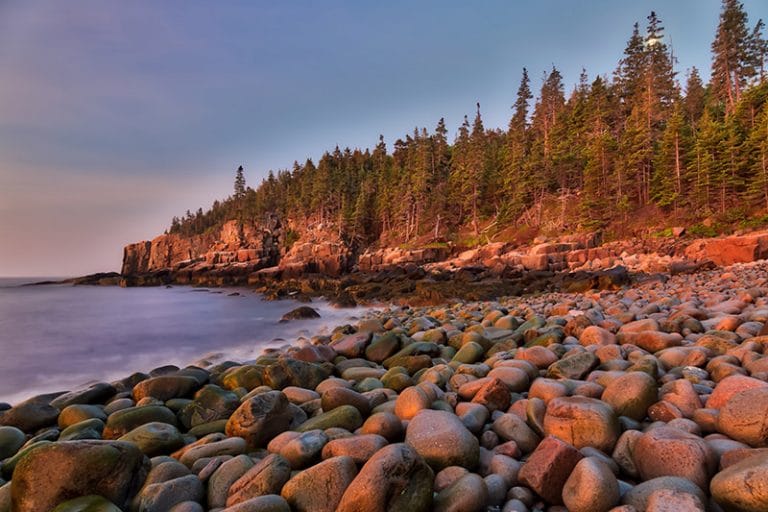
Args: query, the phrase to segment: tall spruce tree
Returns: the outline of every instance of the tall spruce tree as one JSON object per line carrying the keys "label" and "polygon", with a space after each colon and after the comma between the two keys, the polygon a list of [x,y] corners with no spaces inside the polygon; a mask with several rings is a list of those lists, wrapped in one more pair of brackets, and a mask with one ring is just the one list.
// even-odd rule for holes
{"label": "tall spruce tree", "polygon": [[713,56],[711,78],[711,85],[714,96],[723,104],[727,115],[733,111],[741,95],[742,90],[750,73],[750,59],[749,36],[747,25],[747,15],[741,3],[737,0],[723,0],[720,16],[715,39],[712,45]]}
{"label": "tall spruce tree", "polygon": [[244,169],[242,165],[237,168],[234,183],[234,195],[236,199],[241,199],[245,196],[246,188],[246,181],[244,175]]}

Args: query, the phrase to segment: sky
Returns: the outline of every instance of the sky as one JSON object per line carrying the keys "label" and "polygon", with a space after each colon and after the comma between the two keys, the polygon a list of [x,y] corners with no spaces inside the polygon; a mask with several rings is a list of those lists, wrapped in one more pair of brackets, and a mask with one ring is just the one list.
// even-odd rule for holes
{"label": "sky", "polygon": [[[390,144],[417,126],[432,129],[443,116],[452,133],[479,101],[486,127],[506,127],[523,67],[528,69],[535,92],[545,71],[556,65],[570,90],[584,67],[591,77],[613,73],[636,21],[643,26],[651,9],[660,16],[678,63],[680,78],[693,65],[707,78],[711,59],[710,50],[720,10],[720,0],[604,0],[476,1],[445,0],[405,1],[234,1],[0,0],[0,276],[68,276],[119,270],[124,244],[153,238],[167,228],[171,218],[230,195],[236,166],[244,165],[248,184],[255,187],[270,169],[284,169],[338,146],[373,147],[381,133]],[[750,24],[768,16],[768,1],[745,0]]]}

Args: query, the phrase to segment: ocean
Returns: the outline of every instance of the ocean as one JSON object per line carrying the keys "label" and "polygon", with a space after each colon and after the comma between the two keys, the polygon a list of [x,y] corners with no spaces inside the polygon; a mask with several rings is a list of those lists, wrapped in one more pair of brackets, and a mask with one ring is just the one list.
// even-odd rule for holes
{"label": "ocean", "polygon": [[318,299],[308,305],[320,312],[321,318],[277,323],[283,314],[302,304],[294,301],[264,301],[253,290],[232,288],[194,288],[185,286],[133,288],[59,285],[19,286],[40,279],[0,278],[0,400],[13,404],[36,394],[75,389],[93,382],[116,380],[137,371],[147,372],[156,367],[168,364],[184,366],[204,358],[243,361],[255,358],[267,347],[278,347],[315,334],[328,332],[335,326],[355,321],[367,308],[337,309]]}

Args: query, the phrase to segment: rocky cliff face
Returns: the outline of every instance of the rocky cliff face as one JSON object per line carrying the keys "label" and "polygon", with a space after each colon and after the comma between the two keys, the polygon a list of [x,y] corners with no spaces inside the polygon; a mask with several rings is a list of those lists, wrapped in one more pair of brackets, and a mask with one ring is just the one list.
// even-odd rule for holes
{"label": "rocky cliff face", "polygon": [[[279,279],[295,279],[311,273],[334,277],[356,271],[368,274],[401,270],[411,274],[451,274],[498,277],[525,272],[589,272],[621,266],[633,272],[654,273],[695,271],[703,266],[714,264],[724,266],[768,258],[768,231],[714,239],[684,240],[682,231],[675,237],[623,240],[604,244],[599,233],[565,237],[553,240],[537,239],[534,245],[525,247],[499,242],[460,252],[456,248],[447,246],[411,249],[386,247],[357,253],[340,238],[337,232],[321,225],[312,226],[290,225],[290,230],[283,227],[277,218],[272,217],[261,223],[226,222],[219,231],[191,237],[183,237],[175,234],[161,235],[152,240],[125,246],[122,271],[124,285],[159,284],[172,281],[183,284],[217,285],[262,284]],[[286,250],[285,240],[288,230],[299,239]]]}
{"label": "rocky cliff face", "polygon": [[244,224],[234,220],[226,222],[218,233],[211,233],[189,237],[172,234],[161,235],[150,241],[144,241],[128,245],[124,248],[123,263],[121,272],[123,276],[134,276],[162,271],[183,269],[192,270],[196,267],[212,268],[220,264],[243,263],[260,268],[276,264],[279,258],[279,252],[282,230],[278,220],[273,218],[259,224]]}

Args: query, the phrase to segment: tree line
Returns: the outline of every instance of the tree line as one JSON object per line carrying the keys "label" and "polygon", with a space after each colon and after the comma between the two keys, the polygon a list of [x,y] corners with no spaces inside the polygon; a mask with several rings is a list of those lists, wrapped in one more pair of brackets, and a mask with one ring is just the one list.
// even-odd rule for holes
{"label": "tree line", "polygon": [[768,207],[768,87],[765,66],[768,49],[762,19],[752,26],[739,0],[723,0],[712,50],[711,78],[706,84],[695,67],[678,76],[672,48],[667,44],[661,19],[651,11],[643,31],[636,22],[614,73],[590,78],[585,69],[568,95],[561,74],[555,66],[543,76],[535,102],[528,70],[524,67],[507,129],[489,129],[484,126],[479,103],[472,118],[465,116],[452,143],[443,118],[430,130],[418,127],[388,148],[382,136],[372,149],[335,148],[316,161],[295,162],[292,169],[270,172],[257,188],[246,187],[241,166],[236,173],[235,194],[209,208],[173,220],[169,232],[188,235],[201,233],[229,219],[256,220],[271,212],[307,223],[322,223],[350,242],[368,244],[384,238],[405,242],[427,237],[435,239],[463,228],[477,237],[481,230],[538,225],[543,210],[560,201],[570,205],[560,229],[575,230],[601,229],[626,220],[648,207],[660,214],[693,220],[714,216],[742,216]]}

